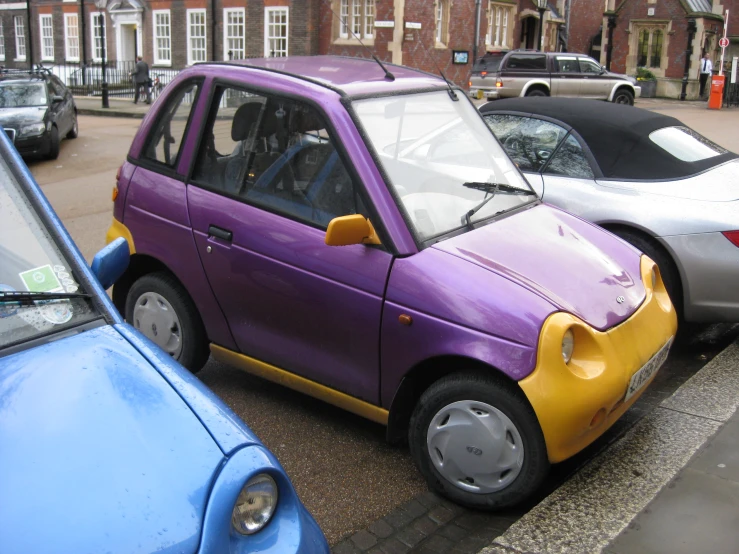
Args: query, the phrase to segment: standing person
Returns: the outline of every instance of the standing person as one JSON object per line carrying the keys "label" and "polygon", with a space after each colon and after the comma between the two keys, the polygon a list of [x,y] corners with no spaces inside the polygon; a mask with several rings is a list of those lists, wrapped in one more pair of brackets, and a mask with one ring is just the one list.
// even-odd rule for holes
{"label": "standing person", "polygon": [[151,95],[149,85],[149,66],[143,60],[142,56],[138,56],[134,72],[131,73],[134,81],[135,91],[134,104],[138,103],[141,88],[143,87],[146,95],[146,104],[151,104]]}
{"label": "standing person", "polygon": [[701,61],[700,73],[699,80],[699,87],[700,85],[699,95],[701,99],[704,98],[705,88],[706,90],[706,84],[709,78],[712,73],[713,68],[711,60],[709,58],[709,54],[710,53],[706,52],[703,57]]}

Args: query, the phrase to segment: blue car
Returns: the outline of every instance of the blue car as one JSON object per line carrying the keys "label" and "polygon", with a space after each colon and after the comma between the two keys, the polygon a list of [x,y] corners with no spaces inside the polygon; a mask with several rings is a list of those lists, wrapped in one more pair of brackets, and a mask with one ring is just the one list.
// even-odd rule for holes
{"label": "blue car", "polygon": [[329,553],[322,531],[301,503],[280,463],[235,414],[201,383],[154,344],[123,321],[104,292],[123,272],[129,262],[128,244],[120,238],[99,252],[89,268],[5,134],[0,132],[0,551],[4,554],[46,552],[75,553]]}

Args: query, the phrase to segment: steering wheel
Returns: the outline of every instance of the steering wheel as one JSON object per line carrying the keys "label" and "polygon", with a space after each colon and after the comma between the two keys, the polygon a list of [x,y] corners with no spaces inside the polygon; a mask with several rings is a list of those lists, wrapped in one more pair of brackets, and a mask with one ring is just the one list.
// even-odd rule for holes
{"label": "steering wheel", "polygon": [[507,151],[516,151],[521,152],[531,165],[532,169],[536,167],[538,164],[536,160],[532,155],[532,154],[526,146],[526,141],[521,137],[512,135],[505,138],[503,145]]}

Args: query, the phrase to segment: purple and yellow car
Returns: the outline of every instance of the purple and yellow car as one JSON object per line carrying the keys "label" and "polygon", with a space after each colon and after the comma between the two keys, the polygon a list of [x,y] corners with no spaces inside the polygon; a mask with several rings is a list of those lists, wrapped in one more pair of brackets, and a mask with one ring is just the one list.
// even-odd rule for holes
{"label": "purple and yellow car", "polygon": [[576,454],[608,429],[639,397],[667,356],[678,323],[656,264],[628,244],[592,224],[542,203],[501,147],[463,91],[434,76],[406,68],[357,59],[309,57],[198,64],[178,74],[144,120],[117,178],[113,223],[106,239],[126,238],[132,255],[128,271],[114,284],[113,299],[126,320],[195,373],[209,356],[331,403],[386,426],[390,442],[408,440],[413,457],[432,489],[464,505],[493,509],[522,501],[539,486],[550,465]]}

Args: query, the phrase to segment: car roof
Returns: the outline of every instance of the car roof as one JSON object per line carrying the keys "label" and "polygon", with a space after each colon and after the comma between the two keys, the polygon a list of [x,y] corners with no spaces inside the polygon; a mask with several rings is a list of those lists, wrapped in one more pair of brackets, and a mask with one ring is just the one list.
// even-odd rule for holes
{"label": "car roof", "polygon": [[481,113],[504,112],[540,116],[558,121],[575,130],[588,146],[604,177],[630,179],[665,179],[687,177],[739,156],[731,152],[695,162],[685,162],[676,158],[649,139],[649,133],[667,127],[686,127],[681,121],[673,117],[635,107],[588,99],[539,97],[523,97],[499,100],[485,104],[480,109]]}
{"label": "car roof", "polygon": [[197,65],[221,65],[257,68],[284,74],[320,84],[336,91],[345,96],[390,94],[394,92],[437,88],[441,89],[447,86],[440,77],[418,70],[383,62],[385,66],[395,77],[394,81],[388,80],[379,65],[373,59],[335,56],[292,56],[290,57],[245,59],[214,63],[205,62]]}

